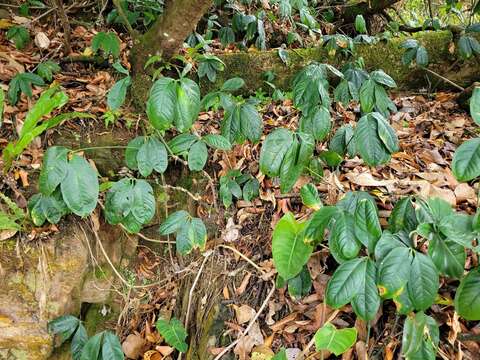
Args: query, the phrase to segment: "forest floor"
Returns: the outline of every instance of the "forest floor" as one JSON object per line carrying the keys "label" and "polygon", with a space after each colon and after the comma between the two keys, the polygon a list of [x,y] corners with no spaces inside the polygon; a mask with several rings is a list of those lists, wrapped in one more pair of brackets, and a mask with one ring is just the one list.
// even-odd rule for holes
{"label": "forest floor", "polygon": [[[313,179],[303,175],[289,194],[281,194],[277,183],[260,175],[258,167],[260,145],[246,142],[229,152],[216,151],[209,159],[208,173],[216,180],[230,169],[248,169],[260,181],[260,198],[252,202],[237,201],[217,219],[218,236],[208,239],[206,256],[198,256],[188,265],[190,280],[188,288],[181,281],[183,260],[169,258],[167,253],[147,242],[141,242],[133,272],[138,283],[154,283],[159,274],[172,273],[168,284],[131,293],[124,297],[126,310],[117,330],[124,340],[131,334],[130,342],[146,341],[142,352],[150,350],[148,359],[163,360],[173,349],[161,344],[154,325],[158,311],[174,311],[181,295],[198,292],[200,305],[210,290],[209,286],[219,277],[223,280],[215,295],[227,310],[222,336],[227,340],[223,346],[206,346],[211,355],[217,356],[249,326],[249,336],[241,338],[232,350],[241,359],[253,358],[260,359],[283,346],[293,353],[306,349],[311,337],[326,319],[340,326],[355,326],[359,333],[359,341],[342,359],[367,358],[400,359],[401,334],[393,303],[387,302],[374,320],[368,342],[366,324],[356,319],[349,305],[336,312],[323,304],[326,283],[335,268],[326,246],[316,252],[308,264],[313,284],[310,294],[300,299],[293,300],[283,289],[272,291],[275,272],[271,257],[271,231],[284,212],[293,211],[304,219],[312,212],[300,202],[299,188]],[[400,150],[387,165],[374,168],[366,167],[360,158],[346,159],[338,169],[326,170],[322,179],[316,183],[324,204],[335,204],[347,191],[366,190],[376,198],[383,226],[397,200],[408,194],[442,198],[459,210],[474,214],[478,189],[455,180],[450,169],[453,152],[460,143],[472,137],[478,131],[469,115],[458,107],[453,93],[439,92],[434,94],[420,93],[398,93],[393,96],[399,111],[389,118],[400,139]],[[88,133],[111,132],[113,128],[125,129],[133,135],[140,133],[145,116],[136,112],[128,104],[123,107],[120,118],[112,124],[105,124],[102,118],[107,111],[106,94],[114,82],[114,72],[90,63],[70,62],[60,59],[59,50],[62,45],[54,30],[36,25],[51,41],[50,50],[40,51],[33,43],[20,52],[2,36],[0,40],[0,79],[2,88],[19,71],[35,67],[43,59],[61,61],[62,71],[53,77],[66,91],[70,100],[62,111],[80,111],[92,114],[96,119],[68,121],[35,140],[15,163],[13,169],[0,183],[1,191],[10,193],[20,207],[25,207],[27,198],[33,193],[43,153],[54,137],[55,132],[65,129],[83,134]],[[480,325],[462,321],[455,317],[451,299],[457,282],[442,280],[440,293],[444,301],[433,306],[431,314],[440,325],[441,337],[439,356],[444,359],[478,359],[480,345],[473,341],[459,341],[457,334],[480,335]],[[266,134],[276,127],[297,128],[299,114],[288,100],[281,102],[264,102],[261,110]],[[3,124],[0,128],[0,147],[4,147],[14,136],[33,100],[23,97],[15,107],[6,103]],[[218,112],[200,113],[197,131],[201,133],[218,133],[221,116]],[[72,33],[73,51],[81,55],[89,45],[94,33],[82,27],[75,27]],[[341,108],[337,106],[334,110],[335,127],[355,120],[358,108]],[[32,241],[52,232],[63,231],[60,223],[33,230],[27,237]],[[212,202],[211,193],[206,191],[196,213],[202,215],[209,211],[207,204]],[[478,266],[478,257],[468,255],[466,269]],[[122,51],[121,63],[128,65],[127,52]],[[209,257],[216,261],[203,268],[202,262]],[[36,97],[43,89],[35,87],[33,93]],[[191,321],[198,331],[204,325]],[[198,273],[202,273],[198,283],[192,282]],[[192,308],[194,320],[199,318]]]}

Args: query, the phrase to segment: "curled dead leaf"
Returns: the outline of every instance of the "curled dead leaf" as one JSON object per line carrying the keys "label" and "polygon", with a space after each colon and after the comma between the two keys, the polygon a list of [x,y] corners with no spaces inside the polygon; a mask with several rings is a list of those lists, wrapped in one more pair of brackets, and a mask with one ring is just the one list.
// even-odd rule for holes
{"label": "curled dead leaf", "polygon": [[34,42],[37,47],[41,49],[48,49],[50,45],[50,40],[47,35],[43,32],[38,32],[35,36]]}

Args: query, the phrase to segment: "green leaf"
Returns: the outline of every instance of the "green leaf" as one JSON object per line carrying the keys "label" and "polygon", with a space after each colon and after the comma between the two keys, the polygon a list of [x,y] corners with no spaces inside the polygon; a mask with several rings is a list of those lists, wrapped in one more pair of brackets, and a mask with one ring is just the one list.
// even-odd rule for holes
{"label": "green leaf", "polygon": [[463,274],[466,258],[465,249],[463,246],[449,240],[445,240],[438,235],[435,235],[430,241],[428,249],[428,253],[440,273],[455,278],[461,278]]}
{"label": "green leaf", "polygon": [[143,225],[148,223],[153,217],[155,213],[156,205],[153,190],[150,184],[144,180],[135,180],[135,184],[133,188],[133,201],[131,211],[132,214],[139,223]]}
{"label": "green leaf", "polygon": [[358,292],[351,301],[352,307],[357,316],[366,321],[374,319],[380,307],[381,301],[376,284],[376,265],[371,259],[367,259],[365,268],[364,280],[360,282],[361,285]]}
{"label": "green leaf", "polygon": [[402,353],[407,359],[411,355],[415,353],[420,349],[424,334],[426,323],[426,315],[422,312],[407,317],[404,324],[402,340]]}
{"label": "green leaf", "polygon": [[222,135],[231,142],[243,143],[247,139],[253,142],[258,142],[263,132],[263,122],[258,112],[254,106],[248,103],[237,103],[230,106],[225,109],[224,118],[222,122]]}
{"label": "green leaf", "polygon": [[61,185],[61,190],[63,199],[70,210],[75,214],[82,217],[89,215],[95,208],[97,203],[99,191],[99,184],[96,172],[84,158],[74,154],[72,158],[68,163],[67,174]]}
{"label": "green leaf", "polygon": [[125,151],[125,161],[128,167],[129,168],[133,170],[138,170],[137,156],[139,150],[146,141],[146,137],[142,136],[138,136],[131,140],[127,145],[127,147]]}
{"label": "green leaf", "polygon": [[304,233],[305,223],[298,223],[291,213],[286,213],[275,226],[272,238],[272,253],[274,262],[278,272],[285,280],[289,280],[299,274],[303,267],[307,262],[313,249],[310,245],[305,244],[304,239]]}
{"label": "green leaf", "polygon": [[69,315],[65,315],[57,318],[53,320],[48,323],[48,331],[60,336],[60,345],[71,338],[74,333],[77,329],[80,323],[79,319],[73,316]]}
{"label": "green leaf", "polygon": [[223,46],[226,46],[230,44],[231,43],[235,42],[235,34],[231,27],[222,27],[219,31],[219,38]]}
{"label": "green leaf", "polygon": [[338,263],[342,263],[356,257],[360,251],[361,245],[355,236],[354,229],[354,217],[346,211],[339,211],[335,217],[335,221],[331,227],[330,235],[328,241],[329,248],[332,255]]}
{"label": "green leaf", "polygon": [[327,323],[315,333],[314,337],[315,341],[316,350],[319,351],[323,350],[327,350],[334,354],[338,356],[347,351],[351,347],[355,344],[357,337],[357,330],[354,328],[347,328],[338,330],[331,323]]}
{"label": "green leaf", "polygon": [[14,43],[16,48],[20,50],[24,48],[28,43],[30,40],[30,36],[28,30],[23,26],[12,26],[8,31],[6,35],[6,36],[8,40],[12,40]]}
{"label": "green leaf", "polygon": [[45,80],[49,82],[53,81],[53,74],[56,73],[60,72],[61,70],[60,66],[56,63],[50,60],[48,60],[39,64],[38,65],[37,70],[36,70],[39,76],[40,76]]}
{"label": "green leaf", "polygon": [[39,188],[42,193],[47,196],[52,194],[58,186],[63,181],[67,174],[68,166],[67,159],[68,149],[60,146],[53,146],[48,148],[44,154],[42,167],[39,178]]}
{"label": "green leaf", "polygon": [[379,134],[385,135],[382,130],[380,134],[379,122],[377,117],[367,114],[362,117],[355,128],[355,141],[358,152],[367,165],[371,166],[375,166],[383,164],[389,161],[391,157],[390,155],[391,151],[385,146],[384,141]]}
{"label": "green leaf", "polygon": [[200,110],[200,90],[198,84],[190,79],[186,78],[182,78],[177,82],[176,91],[176,95],[173,122],[177,130],[181,132],[184,132],[190,129],[192,125],[197,118]]}
{"label": "green leaf", "polygon": [[355,28],[358,33],[367,33],[366,21],[362,15],[357,15],[355,19]]}
{"label": "green leaf", "polygon": [[33,223],[37,226],[41,226],[47,219],[50,223],[54,224],[58,223],[63,216],[69,213],[67,206],[61,196],[60,189],[48,196],[41,194],[37,194],[31,197],[28,203],[28,207]]}
{"label": "green leaf", "polygon": [[480,320],[480,268],[477,267],[473,269],[464,277],[462,279],[455,295],[455,310],[461,317],[467,320],[476,321]]}
{"label": "green leaf", "polygon": [[99,32],[93,37],[92,42],[92,49],[95,54],[98,50],[102,50],[105,57],[107,57],[111,54],[114,58],[118,58],[120,54],[120,41],[115,33],[111,32]]}
{"label": "green leaf", "polygon": [[480,87],[475,87],[472,93],[472,96],[470,100],[470,113],[473,119],[477,125],[480,125]]}
{"label": "green leaf", "polygon": [[118,336],[113,333],[109,331],[105,331],[103,336],[102,353],[102,360],[123,360],[124,356],[120,342]]}
{"label": "green leaf", "polygon": [[12,79],[9,84],[7,95],[8,100],[12,105],[16,105],[19,98],[19,94],[23,92],[27,97],[31,98],[33,97],[31,86],[33,85],[42,86],[45,84],[42,78],[36,74],[28,73],[17,73]]}
{"label": "green leaf", "polygon": [[397,87],[397,86],[394,80],[382,70],[377,70],[370,73],[370,78],[375,81],[375,82],[386,86],[392,88]]}
{"label": "green leaf", "polygon": [[136,156],[136,160],[139,171],[141,175],[145,177],[149,176],[152,172],[154,170],[159,173],[163,173],[166,169],[168,165],[168,156],[167,151],[163,143],[160,142],[157,138],[153,137],[148,137],[143,143],[140,147],[138,151]]}
{"label": "green leaf", "polygon": [[454,213],[450,204],[446,201],[440,198],[435,197],[433,198],[429,198],[426,202],[421,199],[417,198],[416,201],[418,205],[416,211],[416,215],[419,223],[429,223],[436,224],[441,222],[445,218],[453,214]]}
{"label": "green leaf", "polygon": [[407,233],[403,232],[399,232],[394,234],[387,230],[383,232],[381,237],[377,243],[375,249],[375,256],[376,260],[380,263],[389,253],[392,250],[399,247],[401,248],[404,247],[406,248],[413,247],[413,244]]}
{"label": "green leaf", "polygon": [[418,311],[423,311],[429,308],[434,303],[439,286],[439,279],[438,272],[431,258],[419,252],[415,252],[410,268],[410,272],[407,287],[408,294],[414,308]]}
{"label": "green leaf", "polygon": [[439,231],[444,234],[447,239],[455,242],[467,248],[473,248],[472,242],[476,237],[473,231],[473,216],[465,214],[452,214],[442,219],[442,220],[438,226]]}
{"label": "green leaf", "polygon": [[80,360],[100,360],[101,358],[101,347],[104,333],[102,332],[101,332],[90,338],[86,343],[83,348],[81,353]]}
{"label": "green leaf", "polygon": [[359,95],[360,99],[361,109],[363,113],[369,113],[374,110],[375,102],[375,82],[371,79],[367,79],[363,84],[360,89]]}
{"label": "green leaf", "polygon": [[399,142],[395,132],[391,126],[381,114],[375,112],[371,114],[369,114],[377,120],[378,136],[381,140],[383,144],[388,150],[391,154],[392,153],[399,151]]}
{"label": "green leaf", "polygon": [[173,318],[168,321],[163,319],[159,319],[156,323],[156,327],[162,336],[169,345],[172,346],[179,351],[185,353],[188,349],[188,345],[185,341],[187,337],[187,333],[182,324],[177,318]]}
{"label": "green leaf", "polygon": [[368,193],[363,191],[348,191],[343,197],[340,201],[338,201],[336,205],[338,208],[346,211],[352,215],[354,215],[359,202],[363,199],[368,199],[375,202],[374,198]]}
{"label": "green leaf", "polygon": [[309,244],[317,244],[323,241],[325,229],[327,228],[335,214],[339,211],[335,206],[325,206],[314,212],[305,229],[305,242]]}
{"label": "green leaf", "polygon": [[182,155],[186,156],[187,155],[190,148],[198,139],[198,137],[189,133],[185,133],[179,135],[175,137],[169,141],[168,145],[173,154],[178,155]]}
{"label": "green leaf", "polygon": [[293,278],[288,280],[288,289],[289,295],[293,298],[298,299],[309,294],[312,284],[311,276],[307,266],[304,266],[301,272],[297,276]]}
{"label": "green leaf", "polygon": [[310,111],[307,116],[303,116],[300,121],[299,130],[305,133],[309,133],[318,141],[323,141],[328,135],[331,129],[331,117],[328,108],[321,106],[315,107],[315,111]]}
{"label": "green leaf", "polygon": [[107,97],[107,103],[108,107],[112,110],[116,110],[122,106],[125,101],[127,90],[131,83],[131,78],[132,77],[128,76],[118,81],[117,81],[109,91]]}
{"label": "green leaf", "polygon": [[366,256],[361,258],[356,258],[342,263],[335,271],[327,285],[326,294],[326,304],[335,308],[340,308],[352,301],[357,294],[364,292],[366,276],[367,262]]}
{"label": "green leaf", "polygon": [[260,185],[257,179],[255,178],[251,178],[253,179],[248,180],[243,187],[242,194],[243,192],[243,199],[247,201],[251,201],[252,200],[259,195],[259,189]]}
{"label": "green leaf", "polygon": [[184,227],[177,231],[176,240],[176,247],[178,252],[183,255],[186,255],[196,248],[203,250],[205,247],[207,236],[206,228],[204,224],[201,219],[197,218],[191,218]]}
{"label": "green leaf", "polygon": [[310,184],[305,184],[300,190],[300,194],[302,201],[303,204],[308,207],[315,210],[319,210],[322,206],[322,203],[319,196],[317,188],[313,184],[309,183]]}
{"label": "green leaf", "polygon": [[196,141],[191,147],[188,153],[188,166],[190,170],[195,171],[201,171],[204,167],[207,161],[208,155],[208,150],[205,142],[201,141]]}
{"label": "green leaf", "polygon": [[417,48],[416,55],[416,61],[417,65],[422,66],[424,67],[428,65],[429,61],[428,53],[425,47],[424,46],[420,46]]}
{"label": "green leaf", "polygon": [[[272,360],[288,360],[287,356],[286,351],[283,347],[278,353],[273,356]],[[286,0],[287,2],[289,1],[287,0]]]}
{"label": "green leaf", "polygon": [[230,142],[224,136],[216,134],[208,134],[202,138],[205,142],[208,145],[214,148],[222,150],[230,150],[232,146]]}
{"label": "green leaf", "polygon": [[377,242],[381,236],[382,232],[375,203],[368,199],[363,199],[358,202],[355,212],[354,219],[355,226],[354,227],[354,232],[356,237],[363,245],[367,247],[371,254],[374,250]]}
{"label": "green leaf", "polygon": [[131,212],[133,206],[134,196],[132,196],[134,185],[134,181],[128,178],[124,178],[114,183],[107,193],[105,204],[105,217],[108,223],[114,225],[122,222],[127,215]]}
{"label": "green leaf", "polygon": [[153,127],[159,130],[166,130],[170,128],[176,115],[177,91],[176,93],[177,83],[174,79],[166,77],[162,77],[155,81],[150,90],[150,94],[146,106],[147,115]]}
{"label": "green leaf", "polygon": [[88,340],[88,336],[86,331],[85,328],[81,322],[80,322],[77,329],[74,334],[72,339],[70,348],[71,350],[72,359],[75,360],[80,360],[82,350]]}
{"label": "green leaf", "polygon": [[412,256],[409,248],[403,247],[396,247],[389,252],[381,261],[378,268],[378,281],[377,283],[382,296],[388,298],[394,298],[406,290],[405,287],[408,280],[411,269]]}
{"label": "green leaf", "polygon": [[437,358],[437,354],[439,341],[439,326],[433,318],[426,316],[426,325],[424,329],[424,335],[421,343],[419,349],[408,357],[408,359],[415,360],[434,360]]}
{"label": "green leaf", "polygon": [[160,225],[159,231],[161,235],[168,235],[173,233],[177,231],[186,224],[190,217],[189,213],[183,210],[175,212],[168,216],[166,220]]}
{"label": "green leaf", "polygon": [[282,128],[278,128],[267,135],[263,143],[260,155],[260,170],[266,175],[270,177],[274,177],[279,175],[281,166],[285,155],[291,147],[293,142],[293,135],[289,130]]}
{"label": "green leaf", "polygon": [[408,232],[414,231],[418,224],[416,216],[411,197],[405,197],[396,202],[389,219],[389,229],[394,233],[399,231],[404,230]]}
{"label": "green leaf", "polygon": [[457,148],[454,154],[452,162],[452,171],[457,180],[462,181],[469,181],[476,178],[480,176],[480,138],[474,138],[465,142]]}
{"label": "green leaf", "polygon": [[334,136],[330,139],[329,149],[337,153],[343,157],[346,153],[352,158],[356,153],[354,137],[354,131],[352,126],[349,124],[341,127],[335,132]]}
{"label": "green leaf", "polygon": [[280,174],[280,191],[283,193],[290,191],[310,161],[312,157],[315,144],[313,137],[307,133],[298,132],[295,136],[293,145],[286,153],[281,165]]}

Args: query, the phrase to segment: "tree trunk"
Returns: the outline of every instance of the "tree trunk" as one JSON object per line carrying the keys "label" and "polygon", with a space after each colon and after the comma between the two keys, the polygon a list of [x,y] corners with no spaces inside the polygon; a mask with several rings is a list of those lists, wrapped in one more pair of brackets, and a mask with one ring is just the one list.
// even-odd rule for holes
{"label": "tree trunk", "polygon": [[387,9],[391,7],[395,4],[401,0],[374,0],[372,1],[360,2],[359,4],[345,7],[341,10],[340,16],[344,24],[354,23],[356,15],[363,15],[364,17],[368,17],[375,14],[381,14],[383,10]]}
{"label": "tree trunk", "polygon": [[197,24],[213,2],[213,0],[167,0],[165,6],[163,14],[145,34],[135,39],[130,58],[132,66],[133,78],[133,90],[137,99],[146,99],[150,83],[149,77],[145,73],[144,66],[149,57],[155,55],[161,55],[164,60],[169,60],[181,47],[184,41],[191,32],[195,29]]}

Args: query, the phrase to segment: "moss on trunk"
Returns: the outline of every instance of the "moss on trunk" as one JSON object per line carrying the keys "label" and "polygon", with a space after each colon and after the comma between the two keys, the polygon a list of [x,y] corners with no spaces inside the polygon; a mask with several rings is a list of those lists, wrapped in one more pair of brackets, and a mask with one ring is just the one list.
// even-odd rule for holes
{"label": "moss on trunk", "polygon": [[[225,70],[217,75],[216,83],[210,83],[205,77],[200,81],[203,94],[220,88],[224,81],[233,77],[242,77],[246,83],[245,92],[251,93],[260,88],[268,89],[263,80],[263,75],[265,71],[271,70],[276,74],[275,85],[279,88],[286,90],[291,88],[291,80],[300,69],[311,61],[329,63],[338,67],[346,61],[338,56],[333,58],[328,56],[327,51],[323,47],[295,49],[288,51],[289,57],[288,67],[281,61],[276,50],[257,52],[224,54],[219,56],[225,64]],[[449,88],[447,83],[417,67],[403,65],[401,61],[404,50],[398,47],[406,38],[402,37],[369,45],[356,45],[358,55],[363,57],[368,70],[382,69],[394,78],[400,89],[417,89],[423,87],[432,87],[438,83],[440,88]],[[412,36],[427,48],[430,60],[428,68],[464,87],[476,80],[480,79],[480,64],[476,58],[465,62],[458,60],[457,54],[451,54],[449,50],[453,40],[452,32],[447,31],[434,31],[430,32],[422,32]]]}

